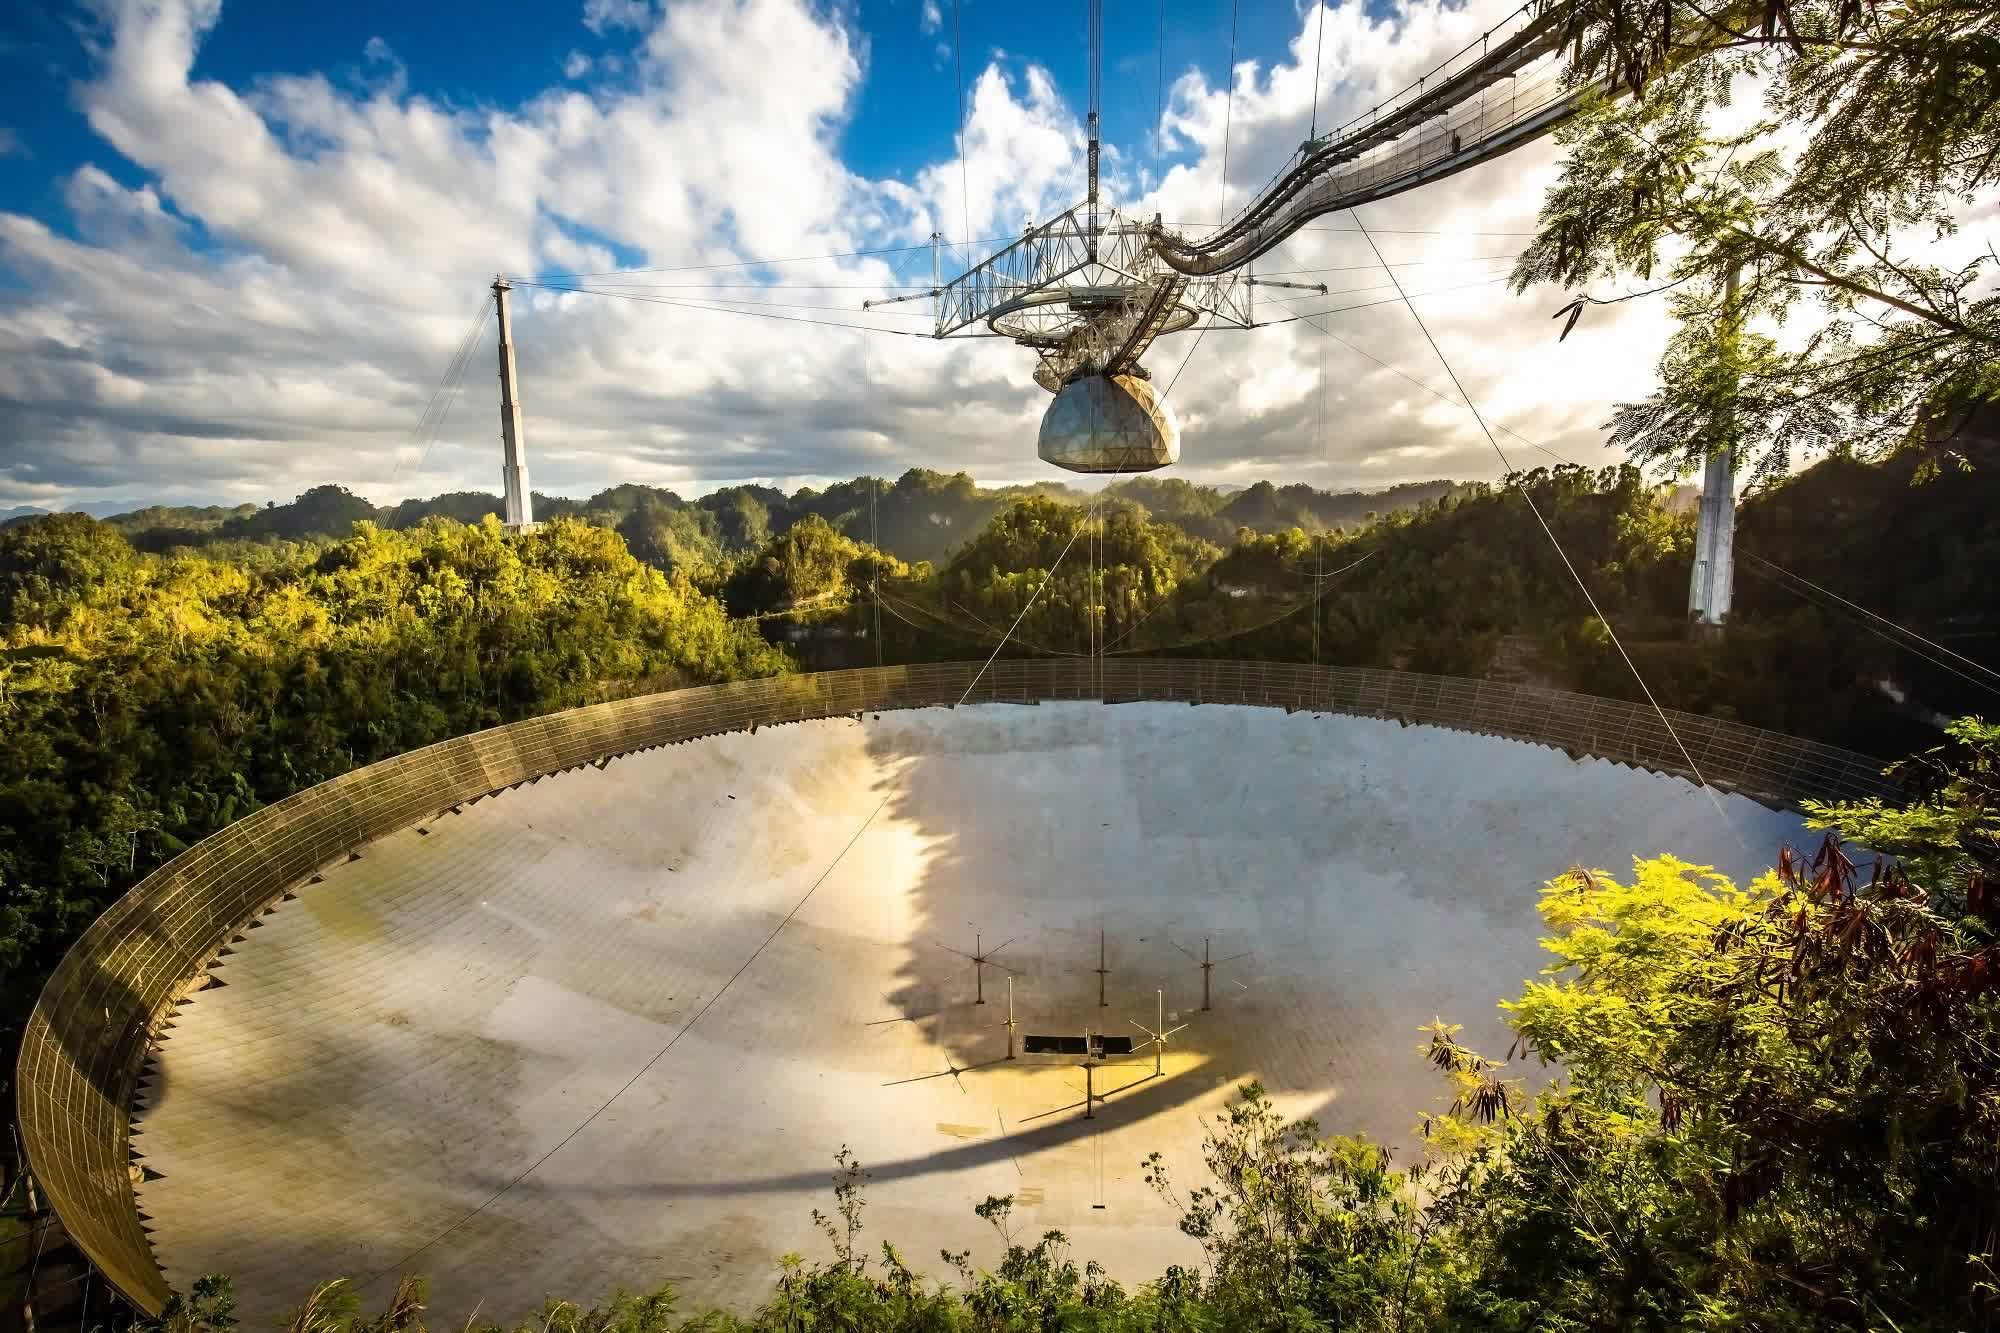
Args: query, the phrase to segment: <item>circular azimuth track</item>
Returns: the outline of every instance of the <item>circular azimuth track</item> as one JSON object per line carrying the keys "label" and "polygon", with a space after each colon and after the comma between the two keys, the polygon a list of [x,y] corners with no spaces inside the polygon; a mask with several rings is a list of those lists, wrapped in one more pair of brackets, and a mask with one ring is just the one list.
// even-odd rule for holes
{"label": "circular azimuth track", "polygon": [[[1079,328],[1112,315],[1135,289],[1130,286],[1079,288],[1053,288],[1025,295],[996,308],[988,317],[989,329],[1024,346],[1040,350],[1058,350],[1073,341]],[[1199,320],[1201,312],[1191,305],[1175,302],[1153,333],[1155,337],[1187,330]]]}
{"label": "circular azimuth track", "polygon": [[[786,677],[623,700],[462,737],[348,774],[242,819],[148,877],[86,932],[52,977],[24,1033],[18,1083],[23,1146],[67,1231],[132,1302],[152,1312],[200,1272],[229,1270],[252,1317],[295,1303],[312,1279],[348,1273],[376,1300],[402,1271],[429,1273],[440,1317],[673,1279],[694,1304],[757,1292],[776,1254],[809,1247],[835,1149],[849,1142],[872,1170],[870,1223],[892,1239],[981,1244],[971,1202],[1001,1192],[1129,1275],[1186,1257],[1172,1220],[1128,1167],[1153,1149],[1198,1172],[1199,1116],[1253,1074],[1329,1125],[1398,1140],[1435,1091],[1407,1048],[1439,1007],[1493,1039],[1493,1003],[1536,969],[1535,887],[1576,860],[1621,869],[1627,854],[1672,849],[1744,873],[1742,846],[1773,849],[1797,822],[1750,800],[1701,792],[1677,775],[1678,747],[1646,707],[1485,682],[1274,664],[1118,659],[968,663]],[[1713,783],[1776,802],[1881,791],[1873,760],[1712,719],[1673,717]],[[1134,1041],[1133,1068],[1098,1068],[1092,1119],[1073,1060],[1005,1056],[1008,986],[1021,1035],[1068,1041],[1084,1030]],[[1178,1030],[1156,1076],[1144,1028]],[[1205,940],[1213,1000],[1200,1009]]]}

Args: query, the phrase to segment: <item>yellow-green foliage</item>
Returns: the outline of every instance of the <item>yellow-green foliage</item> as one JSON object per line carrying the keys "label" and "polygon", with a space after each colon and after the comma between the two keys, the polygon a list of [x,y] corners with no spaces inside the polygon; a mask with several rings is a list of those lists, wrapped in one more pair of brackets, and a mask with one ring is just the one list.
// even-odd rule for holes
{"label": "yellow-green foliage", "polygon": [[192,554],[140,555],[115,529],[80,515],[58,515],[0,533],[0,978],[11,1023],[35,995],[34,978],[80,924],[139,875],[229,821],[318,780],[448,736],[618,694],[784,671],[788,660],[691,584],[634,560],[614,531],[560,518],[527,536],[509,535],[493,519],[472,527],[437,519],[401,533],[362,523],[342,542],[270,546],[252,563]]}

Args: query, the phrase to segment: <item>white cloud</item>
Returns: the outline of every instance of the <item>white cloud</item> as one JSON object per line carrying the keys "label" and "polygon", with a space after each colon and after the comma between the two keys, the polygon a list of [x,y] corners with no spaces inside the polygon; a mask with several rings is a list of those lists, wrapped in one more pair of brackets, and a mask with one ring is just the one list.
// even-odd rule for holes
{"label": "white cloud", "polygon": [[617,29],[644,29],[652,18],[649,0],[584,0],[583,23],[591,32],[600,36]]}
{"label": "white cloud", "polygon": [[563,67],[563,76],[567,79],[574,80],[581,79],[591,71],[593,63],[591,57],[580,51],[572,50],[565,60]]}
{"label": "white cloud", "polygon": [[922,32],[927,35],[938,33],[944,20],[937,0],[923,0],[920,16],[920,24]]}
{"label": "white cloud", "polygon": [[[498,484],[490,324],[444,433],[424,456],[412,433],[492,274],[682,266],[921,245],[931,232],[1000,236],[1079,199],[1083,184],[1081,119],[1044,69],[994,60],[971,83],[966,162],[935,162],[904,183],[855,176],[837,154],[863,78],[859,39],[838,15],[797,0],[688,0],[662,9],[592,0],[585,21],[606,29],[633,24],[612,84],[550,88],[518,107],[447,107],[392,81],[356,93],[315,75],[229,85],[192,75],[198,44],[223,16],[213,0],[119,0],[96,74],[77,94],[92,129],[148,182],[135,190],[88,166],[63,186],[77,236],[0,213],[0,263],[23,281],[0,287],[0,391],[11,442],[0,462],[0,505],[109,499],[262,499],[333,479],[378,498]],[[922,301],[863,316],[862,298],[930,281],[928,251],[888,256],[630,275],[623,285],[651,301],[758,301],[757,317],[521,289],[514,294],[532,475],[538,488],[579,493],[627,479],[696,488],[753,477],[789,482],[930,465],[999,480],[1051,475],[1034,457],[1034,430],[1047,397],[1031,383],[1032,356],[998,339],[941,343],[785,321],[828,320],[927,332]],[[1547,145],[1364,211],[1473,394],[1497,419],[1572,456],[1603,462],[1597,428],[1614,400],[1645,391],[1664,324],[1656,307],[1627,306],[1559,347],[1546,317],[1559,300],[1461,284],[1502,272],[1521,238],[1466,233],[1528,231],[1555,158]],[[1184,474],[1218,480],[1297,477],[1333,486],[1495,473],[1497,465],[1467,414],[1296,323],[1247,332],[1166,338],[1148,359],[1185,424]],[[1166,121],[1177,149],[1163,181],[1151,182],[1146,127],[1127,127],[1106,157],[1107,189],[1142,215],[1205,219],[1218,208],[1225,94],[1189,72],[1175,84]],[[1355,0],[1327,13],[1325,122],[1398,85],[1499,11],[1414,3],[1396,24],[1372,20]],[[1230,124],[1230,175],[1238,190],[1263,179],[1303,136],[1311,111],[1310,12],[1289,57],[1274,68],[1240,64]],[[1271,288],[1258,298],[1273,315],[1391,298],[1360,235],[1303,232],[1260,269],[1323,269],[1333,297]],[[1329,317],[1333,332],[1448,394],[1449,384],[1404,311],[1384,305]],[[1318,413],[1322,347],[1328,411]]]}

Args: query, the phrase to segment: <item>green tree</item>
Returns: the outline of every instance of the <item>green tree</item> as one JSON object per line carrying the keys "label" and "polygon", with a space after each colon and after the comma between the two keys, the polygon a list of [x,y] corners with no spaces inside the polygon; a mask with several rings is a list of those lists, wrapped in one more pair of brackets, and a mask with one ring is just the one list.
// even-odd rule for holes
{"label": "green tree", "polygon": [[[1951,268],[1924,259],[1924,244],[1953,234],[1959,213],[1992,189],[2000,168],[2000,17],[1979,0],[1906,0],[1866,5],[1843,0],[1779,0],[1755,8],[1706,8],[1679,0],[1576,0],[1569,11],[1576,80],[1599,87],[1583,113],[1558,133],[1567,155],[1544,204],[1539,233],[1514,268],[1516,290],[1547,281],[1571,287],[1570,324],[1586,307],[1630,298],[1593,295],[1591,284],[1628,278],[1672,295],[1679,326],[1661,365],[1661,386],[1648,400],[1619,408],[1612,436],[1638,460],[1684,470],[1724,447],[1759,476],[1785,471],[1795,458],[1833,449],[1873,452],[1904,444],[1951,453],[1973,407],[2000,394],[2000,299],[1988,287],[1991,252]],[[1743,86],[1762,87],[1763,114],[1744,126],[1731,102]],[[1818,326],[1784,346],[1769,332],[1789,320]]]}
{"label": "green tree", "polygon": [[[1455,1298],[1454,1323],[1514,1327],[1531,1314],[1542,1326],[1987,1328],[2000,1313],[1992,1261],[2000,1200],[2000,904],[1988,890],[1994,850],[1994,775],[2000,729],[1969,721],[1956,727],[1954,749],[1928,757],[1937,785],[1908,804],[1817,807],[1815,819],[1833,831],[1810,861],[1785,851],[1775,870],[1747,888],[1670,857],[1639,861],[1630,884],[1580,869],[1549,884],[1541,902],[1556,964],[1507,1008],[1524,1049],[1561,1072],[1533,1109],[1474,1147],[1475,1170],[1438,1205],[1474,1274]],[[1906,851],[1863,872],[1838,834],[1873,830]]]}
{"label": "green tree", "polygon": [[527,535],[507,533],[494,518],[472,527],[437,518],[403,533],[364,524],[336,543],[270,546],[255,564],[202,554],[138,555],[115,528],[78,515],[57,515],[0,532],[0,988],[7,1000],[0,1022],[17,1024],[72,934],[136,879],[193,842],[266,803],[357,766],[467,731],[626,693],[788,670],[789,660],[691,583],[635,561],[614,531],[562,517]]}

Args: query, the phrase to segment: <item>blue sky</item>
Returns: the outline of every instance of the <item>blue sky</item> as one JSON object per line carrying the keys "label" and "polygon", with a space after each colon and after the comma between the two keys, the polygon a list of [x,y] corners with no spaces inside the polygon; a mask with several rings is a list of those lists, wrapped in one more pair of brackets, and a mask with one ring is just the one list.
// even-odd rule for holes
{"label": "blue sky", "polygon": [[[371,87],[387,73],[369,45],[380,42],[401,63],[415,91],[446,104],[519,106],[559,82],[573,52],[598,60],[623,51],[620,32],[593,33],[579,8],[564,5],[354,0],[332,6],[255,1],[230,4],[200,49],[193,75],[240,87],[272,75],[319,73],[356,89]],[[0,160],[0,207],[66,226],[58,183],[81,164],[91,162],[129,186],[146,178],[94,134],[74,104],[73,86],[92,74],[91,42],[103,40],[104,19],[87,4],[16,6],[0,18],[0,128],[11,130],[18,148]],[[957,68],[947,50],[955,19],[948,0],[938,10],[939,28],[926,32],[922,0],[872,0],[838,14],[865,39],[869,73],[841,143],[849,166],[866,175],[906,178],[950,153],[956,133]],[[1161,55],[1169,82],[1193,68],[1219,83],[1230,51],[1232,8],[1228,0],[1174,0],[1166,5],[1113,0],[1105,8],[1105,137],[1142,153],[1159,102]],[[958,14],[973,79],[984,61],[1045,66],[1080,111],[1087,96],[1086,10],[1082,3],[963,1]],[[1298,31],[1298,14],[1290,4],[1238,3],[1235,14],[1238,59],[1269,62]]]}
{"label": "blue sky", "polygon": [[[1078,200],[1086,73],[1084,5],[962,0],[967,160],[958,163],[958,58],[950,0],[891,0],[832,9],[804,0],[583,0],[523,7],[372,1],[301,7],[256,0],[92,0],[88,6],[9,7],[0,37],[0,507],[281,498],[332,479],[379,499],[496,484],[491,326],[472,324],[489,275],[700,266],[633,280],[618,300],[519,290],[515,310],[534,483],[567,494],[641,480],[693,491],[744,479],[791,485],[927,465],[1004,482],[1048,475],[1032,448],[1042,408],[1029,355],[996,339],[966,343],[878,335],[927,329],[922,304],[861,312],[862,298],[927,278],[925,256],[830,258],[930,234],[1005,234]],[[1237,202],[1298,144],[1309,126],[1360,112],[1514,8],[1510,0],[1357,0],[1321,8],[1242,2],[1235,14],[1236,83],[1227,83],[1232,12],[1227,0],[1171,0],[1161,50],[1159,5],[1111,0],[1105,14],[1106,187],[1123,205],[1181,222],[1219,207],[1225,154]],[[1289,241],[1272,266],[1319,273],[1357,309],[1322,335],[1308,325],[1157,346],[1185,434],[1182,475],[1239,484],[1263,478],[1350,487],[1496,472],[1493,456],[1404,312],[1384,303],[1372,254],[1339,218]],[[1645,392],[1664,326],[1659,313],[1623,306],[1589,339],[1556,346],[1546,324],[1562,293],[1509,294],[1503,281],[1556,161],[1548,144],[1370,209],[1471,389],[1503,422],[1574,457],[1601,461],[1601,425],[1614,401]],[[830,256],[785,267],[725,267],[777,256]],[[1324,21],[1327,41],[1316,91],[1313,38]]]}

